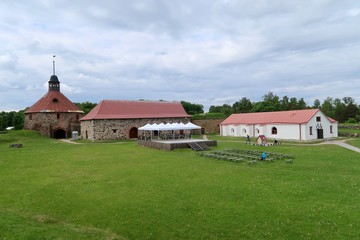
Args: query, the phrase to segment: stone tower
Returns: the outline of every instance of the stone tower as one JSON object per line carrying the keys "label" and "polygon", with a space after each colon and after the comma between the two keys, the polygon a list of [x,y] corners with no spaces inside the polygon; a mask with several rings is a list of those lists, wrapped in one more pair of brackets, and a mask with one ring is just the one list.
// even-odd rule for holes
{"label": "stone tower", "polygon": [[76,131],[80,132],[80,122],[79,120],[85,113],[81,110],[64,95],[60,91],[60,83],[57,76],[54,73],[48,82],[48,92],[25,112],[24,128],[27,129],[39,131],[42,135],[54,138],[68,138],[72,136],[72,131]]}

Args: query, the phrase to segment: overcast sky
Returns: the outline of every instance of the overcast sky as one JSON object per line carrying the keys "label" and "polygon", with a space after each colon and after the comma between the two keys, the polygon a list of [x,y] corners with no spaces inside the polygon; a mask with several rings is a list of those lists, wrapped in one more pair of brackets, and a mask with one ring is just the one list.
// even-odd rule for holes
{"label": "overcast sky", "polygon": [[97,103],[103,99],[132,100],[144,99],[149,100],[186,101],[204,105],[206,110],[212,105],[232,104],[244,97],[259,102],[266,93],[272,92],[281,98],[286,95],[290,97],[304,98],[308,105],[312,105],[316,98],[322,102],[328,96],[333,98],[352,97],[360,105],[360,0],[354,0],[191,0],[105,0],[99,1],[61,0],[2,0],[0,4],[0,111],[26,109],[47,93],[47,82],[52,74],[53,55],[56,55],[56,73],[61,83],[61,91],[73,102],[92,102]]}

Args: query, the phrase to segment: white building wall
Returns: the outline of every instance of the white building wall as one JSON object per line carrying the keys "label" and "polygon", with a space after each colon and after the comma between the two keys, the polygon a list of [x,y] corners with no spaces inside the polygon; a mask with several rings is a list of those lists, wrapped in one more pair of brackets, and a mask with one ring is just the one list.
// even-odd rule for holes
{"label": "white building wall", "polygon": [[[307,123],[306,130],[305,140],[313,140],[318,139],[317,128],[319,128],[323,129],[323,137],[324,139],[329,138],[338,137],[338,125],[339,124],[330,122],[328,118],[321,112],[320,111]],[[320,121],[316,121],[318,117],[320,117]],[[311,135],[310,127],[312,127],[312,133]],[[331,125],[332,127],[332,133],[331,130]]]}
{"label": "white building wall", "polygon": [[[328,118],[320,111],[315,115],[314,115],[308,123],[300,124],[268,124],[264,125],[256,124],[247,125],[243,124],[237,125],[220,125],[222,136],[231,136],[246,137],[248,133],[250,137],[257,137],[260,135],[265,135],[268,139],[296,140],[305,141],[318,139],[317,128],[323,128],[323,139],[329,138],[338,137],[338,124],[330,122]],[[275,126],[277,130],[277,134],[273,134],[272,130]],[[317,117],[320,117],[320,121],[317,121]],[[312,127],[312,132],[311,134],[310,127]],[[330,129],[332,125],[332,133]]]}

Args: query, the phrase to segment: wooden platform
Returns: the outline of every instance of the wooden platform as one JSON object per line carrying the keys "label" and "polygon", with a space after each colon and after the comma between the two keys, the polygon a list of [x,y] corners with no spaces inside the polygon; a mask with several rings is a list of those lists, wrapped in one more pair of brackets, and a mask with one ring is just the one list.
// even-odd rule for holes
{"label": "wooden platform", "polygon": [[170,151],[174,149],[183,148],[190,148],[189,143],[200,143],[205,144],[208,146],[217,146],[217,141],[215,140],[192,139],[191,139],[178,139],[174,140],[158,140],[146,141],[138,140],[138,145],[148,147],[154,148],[162,150]]}

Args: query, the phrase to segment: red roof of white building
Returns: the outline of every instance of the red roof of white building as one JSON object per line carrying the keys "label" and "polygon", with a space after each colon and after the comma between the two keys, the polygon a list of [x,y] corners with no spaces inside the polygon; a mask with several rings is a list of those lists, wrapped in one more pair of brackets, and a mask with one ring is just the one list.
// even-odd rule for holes
{"label": "red roof of white building", "polygon": [[[282,111],[274,112],[264,112],[248,113],[232,114],[220,124],[223,125],[227,125],[232,124],[230,125],[247,124],[270,124],[268,123],[277,124],[302,124],[306,123],[310,121],[312,117],[320,111],[319,109],[307,109],[303,110]],[[334,119],[328,118],[332,122],[337,122]]]}
{"label": "red roof of white building", "polygon": [[124,119],[159,118],[189,117],[191,117],[186,112],[180,102],[146,101],[136,101],[114,100],[102,100],[95,108],[90,111],[87,115],[80,119],[80,121],[88,120],[103,119]]}

